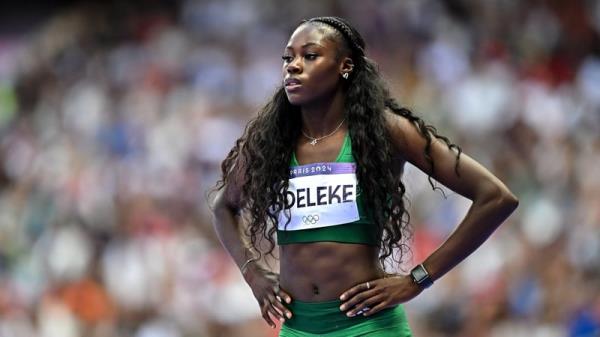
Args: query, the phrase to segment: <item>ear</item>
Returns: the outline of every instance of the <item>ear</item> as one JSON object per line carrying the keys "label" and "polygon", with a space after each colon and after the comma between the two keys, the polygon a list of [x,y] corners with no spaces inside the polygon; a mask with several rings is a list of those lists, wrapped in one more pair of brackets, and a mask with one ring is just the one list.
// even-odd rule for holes
{"label": "ear", "polygon": [[354,65],[353,60],[349,57],[344,57],[341,62],[340,67],[340,72],[341,74],[346,73],[351,73],[354,67]]}

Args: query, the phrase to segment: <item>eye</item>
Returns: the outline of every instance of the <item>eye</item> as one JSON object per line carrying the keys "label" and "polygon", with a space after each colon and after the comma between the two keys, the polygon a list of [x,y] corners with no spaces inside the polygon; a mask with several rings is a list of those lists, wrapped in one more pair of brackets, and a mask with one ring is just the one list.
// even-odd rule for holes
{"label": "eye", "polygon": [[303,56],[308,60],[315,60],[318,56],[318,54],[310,53]]}
{"label": "eye", "polygon": [[281,57],[284,62],[287,63],[291,62],[293,58],[292,56],[288,55],[284,55]]}

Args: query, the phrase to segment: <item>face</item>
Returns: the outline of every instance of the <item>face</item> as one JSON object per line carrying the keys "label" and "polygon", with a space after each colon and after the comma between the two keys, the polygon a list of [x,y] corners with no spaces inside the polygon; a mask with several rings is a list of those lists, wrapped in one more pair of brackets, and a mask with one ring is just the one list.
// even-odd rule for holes
{"label": "face", "polygon": [[348,66],[348,61],[337,56],[338,48],[336,41],[330,37],[331,35],[330,28],[311,24],[303,24],[297,28],[291,36],[283,54],[283,68],[284,86],[289,102],[295,105],[306,105],[335,94],[341,83],[341,74]]}

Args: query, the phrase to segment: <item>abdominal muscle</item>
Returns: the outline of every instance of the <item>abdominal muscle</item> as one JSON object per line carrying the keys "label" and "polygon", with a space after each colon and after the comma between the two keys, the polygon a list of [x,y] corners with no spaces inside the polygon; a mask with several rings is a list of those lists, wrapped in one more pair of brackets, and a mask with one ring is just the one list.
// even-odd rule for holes
{"label": "abdominal muscle", "polygon": [[313,302],[338,299],[343,292],[358,284],[383,277],[383,272],[379,265],[377,247],[360,244],[354,244],[330,242],[316,242],[312,243],[289,244],[280,246],[280,287],[292,296],[294,300]]}

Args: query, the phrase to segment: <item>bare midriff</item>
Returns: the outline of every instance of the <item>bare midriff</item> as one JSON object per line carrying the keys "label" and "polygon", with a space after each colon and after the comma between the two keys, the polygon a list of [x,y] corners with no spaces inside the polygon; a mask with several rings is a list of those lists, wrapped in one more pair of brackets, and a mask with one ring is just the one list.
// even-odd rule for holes
{"label": "bare midriff", "polygon": [[383,277],[383,272],[379,266],[377,247],[360,244],[354,244],[330,242],[315,242],[309,243],[288,244],[280,246],[280,287],[291,295],[294,300],[311,302],[324,301],[338,299],[343,292],[358,284]]}

